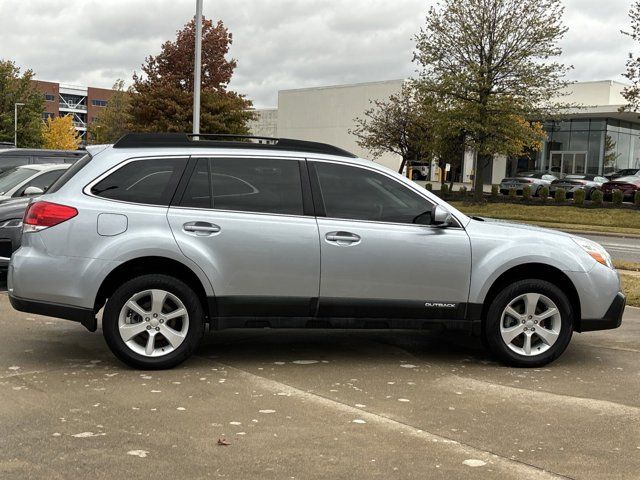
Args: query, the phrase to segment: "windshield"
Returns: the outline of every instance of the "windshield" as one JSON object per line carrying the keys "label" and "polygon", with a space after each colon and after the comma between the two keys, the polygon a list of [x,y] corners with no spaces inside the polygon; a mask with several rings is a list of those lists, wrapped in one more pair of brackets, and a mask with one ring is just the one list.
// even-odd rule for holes
{"label": "windshield", "polygon": [[3,195],[7,192],[32,176],[39,171],[34,169],[28,168],[20,168],[16,167],[8,170],[0,174],[0,195]]}

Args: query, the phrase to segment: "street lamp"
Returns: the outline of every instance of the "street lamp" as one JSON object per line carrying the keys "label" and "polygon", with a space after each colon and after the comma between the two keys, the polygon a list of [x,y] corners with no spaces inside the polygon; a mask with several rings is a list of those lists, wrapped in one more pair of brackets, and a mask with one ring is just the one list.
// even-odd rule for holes
{"label": "street lamp", "polygon": [[15,103],[14,106],[14,145],[17,149],[17,116],[18,106],[23,106],[26,104],[22,103]]}
{"label": "street lamp", "polygon": [[196,135],[200,133],[200,101],[201,79],[201,64],[202,42],[202,20],[203,0],[196,0],[195,37],[194,87],[193,100],[193,134]]}

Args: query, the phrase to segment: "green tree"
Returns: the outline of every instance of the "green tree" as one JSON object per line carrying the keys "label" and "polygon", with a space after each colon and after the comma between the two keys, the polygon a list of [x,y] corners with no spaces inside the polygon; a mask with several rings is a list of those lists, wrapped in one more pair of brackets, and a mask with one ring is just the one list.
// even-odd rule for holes
{"label": "green tree", "polygon": [[48,118],[46,122],[42,127],[43,148],[57,150],[77,150],[81,142],[81,138],[79,133],[75,128],[72,115],[62,115],[56,118]]}
{"label": "green tree", "polygon": [[120,79],[114,83],[113,88],[114,92],[112,96],[109,100],[107,106],[100,110],[94,121],[88,126],[88,139],[90,144],[96,144],[113,143],[129,131],[128,129],[131,121],[130,106],[131,93],[124,89],[124,81]]}
{"label": "green tree", "polygon": [[408,163],[419,161],[430,161],[433,155],[434,137],[434,117],[429,113],[434,113],[436,109],[430,109],[435,105],[420,98],[420,92],[408,83],[403,85],[399,93],[391,95],[387,100],[371,100],[371,107],[364,112],[363,117],[354,119],[355,127],[348,132],[357,137],[358,145],[370,151],[375,159],[386,153],[398,154],[402,159],[399,169],[400,173]]}
{"label": "green tree", "polygon": [[[632,83],[624,89],[622,95],[628,103],[620,109],[623,111],[640,111],[640,57],[630,52],[626,64],[626,72],[622,75]],[[629,14],[631,22],[631,31],[622,31],[623,34],[630,37],[636,42],[640,42],[640,0],[636,0],[632,5]]]}
{"label": "green tree", "polygon": [[[195,26],[193,20],[177,33],[176,40],[164,42],[160,55],[148,57],[142,67],[143,75],[134,74],[133,94],[130,101],[131,120],[128,127],[132,131],[179,132],[192,131],[192,114]],[[204,19],[203,24],[202,49],[201,126],[202,133],[249,134],[247,122],[254,118],[255,114],[248,110],[252,103],[241,95],[227,89],[237,62],[233,59],[225,59],[233,38],[221,21],[214,25],[212,21]]]}
{"label": "green tree", "polygon": [[32,70],[26,70],[21,76],[20,69],[12,61],[0,60],[0,141],[14,143],[14,107],[17,102],[25,104],[18,107],[17,138],[17,147],[39,148],[42,144],[41,132],[42,128],[42,114],[44,110],[44,100],[43,95],[36,87],[32,81],[34,74]]}
{"label": "green tree", "polygon": [[514,156],[522,154],[527,148],[537,148],[545,136],[540,124],[529,122],[529,118],[543,118],[560,108],[561,104],[551,100],[562,97],[562,90],[568,86],[565,76],[569,68],[554,59],[562,53],[558,43],[567,31],[562,22],[564,9],[560,0],[443,0],[429,10],[425,25],[417,36],[414,61],[420,66],[420,87],[444,100],[448,121],[454,129],[465,133],[465,143],[478,153],[475,172],[475,200],[481,201],[483,193],[483,173],[495,154]]}

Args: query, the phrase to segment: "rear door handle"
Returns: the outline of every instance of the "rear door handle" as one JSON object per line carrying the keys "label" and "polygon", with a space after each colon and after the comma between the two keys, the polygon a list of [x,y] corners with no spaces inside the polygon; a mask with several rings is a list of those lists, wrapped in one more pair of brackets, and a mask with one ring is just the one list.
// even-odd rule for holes
{"label": "rear door handle", "polygon": [[352,233],[348,232],[337,231],[339,232],[330,232],[325,235],[325,237],[328,242],[335,243],[339,245],[353,245],[359,243],[362,237]]}
{"label": "rear door handle", "polygon": [[183,225],[184,232],[194,233],[199,236],[211,235],[215,233],[219,233],[222,229],[217,225],[206,222],[188,222]]}

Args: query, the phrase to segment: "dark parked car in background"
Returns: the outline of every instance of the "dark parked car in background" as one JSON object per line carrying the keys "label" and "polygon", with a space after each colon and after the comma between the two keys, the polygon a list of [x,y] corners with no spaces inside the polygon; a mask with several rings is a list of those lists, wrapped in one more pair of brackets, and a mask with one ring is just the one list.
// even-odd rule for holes
{"label": "dark parked car in background", "polygon": [[606,178],[601,176],[588,174],[572,174],[560,179],[556,180],[551,183],[550,190],[550,195],[554,197],[556,189],[563,188],[566,192],[567,197],[572,197],[576,191],[581,190],[585,191],[585,199],[590,199],[594,191],[602,188],[602,185],[608,181]]}
{"label": "dark parked car in background", "polygon": [[602,187],[603,195],[605,199],[611,199],[614,190],[618,190],[622,191],[625,201],[633,201],[636,191],[640,190],[640,176],[627,176],[605,183]]}
{"label": "dark parked car in background", "polygon": [[22,233],[23,217],[30,198],[26,197],[20,197],[0,203],[0,274],[6,273],[11,255],[19,247]]}
{"label": "dark parked car in background", "polygon": [[625,169],[614,172],[610,174],[605,175],[605,177],[609,180],[614,180],[622,177],[633,176],[640,176],[640,169],[638,168],[634,168],[632,169]]}
{"label": "dark parked car in background", "polygon": [[524,186],[530,185],[532,194],[532,195],[537,196],[542,188],[546,186],[549,188],[552,182],[558,179],[557,176],[544,172],[522,172],[524,173],[519,173],[514,177],[509,177],[502,180],[500,186],[500,192],[505,195],[508,194],[511,188],[515,188],[517,194],[522,194]]}
{"label": "dark parked car in background", "polygon": [[0,173],[13,167],[30,164],[55,163],[73,163],[87,153],[83,150],[70,151],[64,150],[56,150],[11,148],[5,149],[0,148]]}

